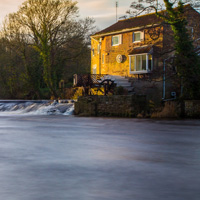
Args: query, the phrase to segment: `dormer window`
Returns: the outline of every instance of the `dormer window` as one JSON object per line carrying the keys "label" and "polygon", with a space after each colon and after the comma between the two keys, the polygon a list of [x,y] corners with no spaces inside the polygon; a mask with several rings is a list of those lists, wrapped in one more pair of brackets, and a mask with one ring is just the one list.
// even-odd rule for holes
{"label": "dormer window", "polygon": [[112,46],[118,46],[116,45],[122,44],[122,35],[114,35],[116,36],[112,36]]}
{"label": "dormer window", "polygon": [[136,32],[134,32],[133,35],[133,42],[140,42],[144,40],[144,32],[140,31]]}

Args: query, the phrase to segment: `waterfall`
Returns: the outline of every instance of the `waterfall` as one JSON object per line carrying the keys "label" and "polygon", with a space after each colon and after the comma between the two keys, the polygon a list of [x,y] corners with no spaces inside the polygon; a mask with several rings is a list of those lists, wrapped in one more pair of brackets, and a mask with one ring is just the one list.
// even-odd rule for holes
{"label": "waterfall", "polygon": [[67,100],[57,101],[41,100],[35,101],[37,100],[0,100],[0,115],[3,114],[13,114],[40,115],[71,115],[73,114],[74,106],[74,102],[71,100]]}

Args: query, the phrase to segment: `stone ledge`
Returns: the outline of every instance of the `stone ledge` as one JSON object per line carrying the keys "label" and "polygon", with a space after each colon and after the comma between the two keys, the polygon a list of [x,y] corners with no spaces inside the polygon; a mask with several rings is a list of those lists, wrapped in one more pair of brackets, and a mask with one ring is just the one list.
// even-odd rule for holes
{"label": "stone ledge", "polygon": [[76,103],[75,101],[75,112],[74,110],[75,115],[79,115],[94,116],[110,116],[129,117],[135,117],[139,114],[144,113],[146,113],[146,104],[147,106],[146,100],[146,96],[142,95],[129,95],[131,96],[125,95],[115,95],[111,96],[92,96],[80,97]]}

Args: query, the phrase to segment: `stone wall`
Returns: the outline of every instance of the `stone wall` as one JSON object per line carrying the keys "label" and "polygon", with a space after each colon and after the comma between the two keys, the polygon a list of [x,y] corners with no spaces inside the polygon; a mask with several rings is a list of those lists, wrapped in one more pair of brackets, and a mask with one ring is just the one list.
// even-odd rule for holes
{"label": "stone wall", "polygon": [[184,113],[185,117],[191,117],[200,118],[200,100],[187,100],[185,101],[184,102]]}
{"label": "stone wall", "polygon": [[145,95],[114,95],[112,96],[93,96],[79,97],[78,101],[75,104],[75,112],[74,110],[75,115],[84,116],[107,116],[130,117],[141,117],[164,118],[178,118],[182,117],[187,118],[200,118],[200,100],[187,100],[181,103],[177,101],[168,101],[163,104],[163,106],[158,106],[158,108],[155,104],[152,108],[149,101],[147,100]]}
{"label": "stone wall", "polygon": [[145,115],[146,111],[146,104],[147,106],[146,100],[146,96],[142,95],[129,95],[131,96],[125,95],[116,95],[112,96],[93,96],[79,97],[78,101],[75,104],[75,112],[74,110],[75,115],[86,116],[109,116],[130,117],[137,117],[138,115],[142,116]]}
{"label": "stone wall", "polygon": [[[153,40],[150,36],[149,33],[149,28],[145,28],[137,30],[135,31],[144,31],[144,38],[146,38],[142,41],[137,42],[133,42],[133,31],[122,33],[122,44],[120,44],[116,46],[112,46],[112,36],[114,35],[108,35],[102,38],[100,50],[98,52],[98,48],[99,42],[93,39],[91,40],[91,44],[93,51],[92,50],[91,63],[91,73],[93,73],[95,67],[97,69],[96,73],[125,76],[136,76],[131,74],[130,75],[129,58],[130,51],[134,48],[154,44],[160,50],[163,46],[163,28],[158,27],[154,27],[154,31],[159,30],[160,34],[158,38]],[[121,63],[117,63],[116,58],[118,54],[123,55],[123,62]],[[157,62],[157,54],[156,56],[154,52],[154,69]],[[102,62],[102,56],[104,56],[104,62]],[[163,65],[162,62],[161,65]]]}
{"label": "stone wall", "polygon": [[159,108],[159,107],[155,109],[155,110],[151,112],[151,117],[154,118],[200,118],[200,100],[186,100],[181,102],[177,101],[173,100],[175,101],[168,101],[164,103],[162,107]]}

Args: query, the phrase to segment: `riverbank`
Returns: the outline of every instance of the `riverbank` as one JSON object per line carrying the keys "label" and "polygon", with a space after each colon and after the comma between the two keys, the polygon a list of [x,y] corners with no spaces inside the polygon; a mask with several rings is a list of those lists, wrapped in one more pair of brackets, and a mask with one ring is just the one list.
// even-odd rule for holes
{"label": "riverbank", "polygon": [[171,101],[161,102],[160,105],[156,105],[151,101],[147,100],[145,95],[114,95],[112,96],[85,96],[79,97],[78,101],[75,103],[75,107],[74,114],[78,116],[113,116],[117,117],[152,118],[200,118],[200,100],[187,100],[180,102],[175,100]]}

